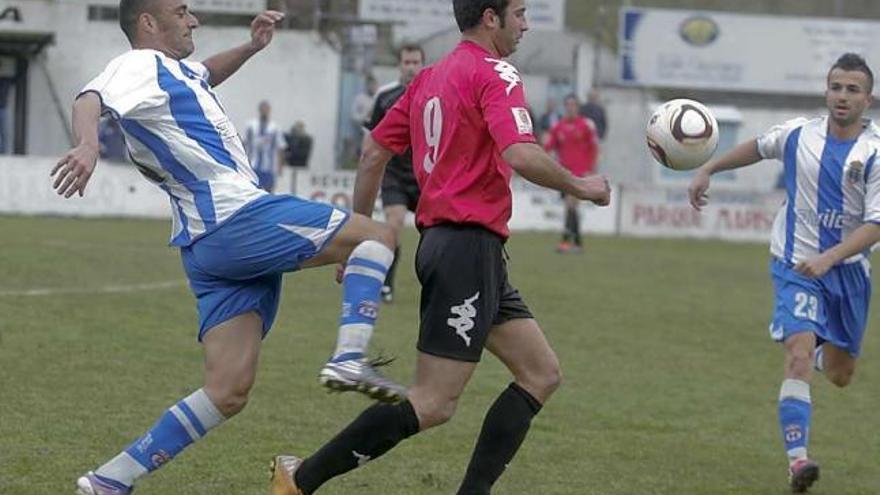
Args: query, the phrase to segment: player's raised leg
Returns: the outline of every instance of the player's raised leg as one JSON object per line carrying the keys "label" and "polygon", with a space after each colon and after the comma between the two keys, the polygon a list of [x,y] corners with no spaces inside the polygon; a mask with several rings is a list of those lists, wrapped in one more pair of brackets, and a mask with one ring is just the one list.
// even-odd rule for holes
{"label": "player's raised leg", "polygon": [[205,382],[203,387],[175,404],[163,413],[151,429],[111,460],[77,480],[78,493],[82,495],[128,495],[137,479],[159,468],[170,461],[189,445],[202,438],[211,430],[241,411],[245,406],[255,378],[263,328],[262,319],[254,312],[248,312],[228,320],[207,331],[203,339],[205,356]]}
{"label": "player's raised leg", "polygon": [[810,331],[791,334],[784,340],[785,356],[784,379],[780,389],[778,410],[781,432],[789,464],[789,480],[792,490],[797,493],[805,492],[819,477],[819,467],[815,462],[809,459],[807,453],[811,414],[810,380],[816,336]]}
{"label": "player's raised leg", "polygon": [[352,390],[359,391],[377,400],[395,402],[404,397],[405,389],[376,371],[374,362],[369,361],[366,354],[378,314],[381,289],[394,257],[393,251],[396,241],[393,229],[359,214],[353,214],[333,239],[317,256],[304,263],[305,267],[337,263],[345,263],[342,279],[343,290],[342,311],[336,348],[332,356],[319,373],[320,383],[333,390],[345,391]]}

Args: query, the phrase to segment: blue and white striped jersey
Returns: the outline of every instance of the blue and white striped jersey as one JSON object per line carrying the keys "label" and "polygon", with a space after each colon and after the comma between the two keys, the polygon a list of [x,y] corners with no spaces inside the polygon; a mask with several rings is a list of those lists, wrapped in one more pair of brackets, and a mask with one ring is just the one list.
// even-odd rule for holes
{"label": "blue and white striped jersey", "polygon": [[256,187],[257,178],[249,163],[240,137],[208,83],[208,70],[201,63],[175,60],[155,50],[136,49],[114,58],[99,76],[86,85],[82,92],[95,92],[101,97],[103,110],[120,122],[131,158],[145,176],[169,194],[174,218],[170,245],[186,246],[205,233],[210,232],[245,205],[267,193]]}
{"label": "blue and white striped jersey", "polygon": [[244,137],[244,143],[247,155],[255,171],[265,174],[270,174],[274,176],[278,167],[278,152],[286,148],[284,135],[275,123],[271,121],[265,122],[255,119],[248,123]]}
{"label": "blue and white striped jersey", "polygon": [[[880,144],[880,128],[866,120],[864,131],[854,140],[840,141],[827,133],[827,117],[809,120],[802,118],[793,120],[772,128],[756,140],[761,157],[783,161],[786,198],[774,221],[771,243],[771,254],[787,263],[795,263],[817,255],[840,243],[854,230],[866,222],[880,223],[880,167],[874,166]],[[867,251],[843,261],[849,263],[866,259]]]}

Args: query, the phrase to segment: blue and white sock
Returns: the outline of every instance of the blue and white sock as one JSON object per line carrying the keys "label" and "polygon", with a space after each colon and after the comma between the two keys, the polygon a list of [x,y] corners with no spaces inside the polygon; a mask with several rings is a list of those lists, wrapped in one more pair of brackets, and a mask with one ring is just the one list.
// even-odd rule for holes
{"label": "blue and white sock", "polygon": [[216,408],[202,388],[200,389],[167,410],[150,430],[118,455],[96,470],[95,474],[104,480],[121,484],[130,488],[136,479],[157,469],[172,459],[186,447],[226,420]]}
{"label": "blue and white sock", "polygon": [[390,266],[394,258],[393,251],[377,241],[368,240],[359,244],[350,255],[344,272],[342,310],[336,350],[331,361],[337,362],[364,357],[378,315],[380,292]]}
{"label": "blue and white sock", "polygon": [[805,381],[793,379],[784,379],[780,390],[778,412],[784,445],[790,463],[802,459],[806,459],[809,433],[811,410],[810,385]]}

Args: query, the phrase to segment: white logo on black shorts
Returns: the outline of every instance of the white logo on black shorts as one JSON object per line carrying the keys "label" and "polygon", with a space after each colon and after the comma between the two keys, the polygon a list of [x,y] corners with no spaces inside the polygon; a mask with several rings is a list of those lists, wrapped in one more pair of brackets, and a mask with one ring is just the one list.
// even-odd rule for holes
{"label": "white logo on black shorts", "polygon": [[473,302],[479,298],[480,294],[479,291],[469,298],[465,299],[461,305],[452,306],[449,311],[457,317],[447,319],[447,324],[464,340],[465,344],[469,347],[471,343],[471,338],[468,333],[475,325],[474,318],[477,314],[477,309],[473,306]]}
{"label": "white logo on black shorts", "polygon": [[362,466],[371,460],[371,456],[358,453],[358,452],[353,450],[352,452],[353,456],[357,459],[357,464],[358,466]]}

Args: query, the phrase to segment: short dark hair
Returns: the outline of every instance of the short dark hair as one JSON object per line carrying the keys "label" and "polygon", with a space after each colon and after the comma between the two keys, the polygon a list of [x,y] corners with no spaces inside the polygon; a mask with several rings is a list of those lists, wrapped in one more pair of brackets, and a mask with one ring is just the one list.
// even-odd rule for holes
{"label": "short dark hair", "polygon": [[501,19],[503,28],[506,10],[511,0],[453,0],[453,4],[454,14],[459,30],[463,33],[479,25],[482,15],[486,9],[492,9]]}
{"label": "short dark hair", "polygon": [[420,53],[422,64],[425,60],[425,53],[423,49],[419,44],[409,43],[400,46],[397,53],[398,55],[398,62],[402,62],[403,52],[418,52]]}
{"label": "short dark hair", "polygon": [[153,0],[120,0],[119,7],[119,20],[120,26],[130,43],[134,43],[138,19],[141,14],[150,12],[154,2]]}
{"label": "short dark hair", "polygon": [[868,82],[867,93],[871,95],[874,81],[873,73],[863,57],[855,53],[849,52],[839,57],[829,70],[828,76],[829,78],[832,70],[837,69],[845,71],[858,71],[863,73],[867,76]]}

